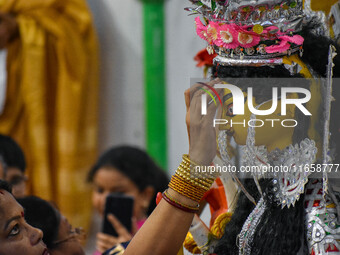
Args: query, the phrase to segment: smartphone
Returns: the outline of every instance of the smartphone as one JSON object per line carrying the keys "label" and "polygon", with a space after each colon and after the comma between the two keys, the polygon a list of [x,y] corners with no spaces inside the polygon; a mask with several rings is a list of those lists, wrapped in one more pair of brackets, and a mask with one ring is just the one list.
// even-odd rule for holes
{"label": "smartphone", "polygon": [[133,197],[118,193],[112,193],[107,196],[106,201],[104,215],[104,220],[103,225],[102,232],[117,237],[118,235],[116,231],[110,222],[107,218],[107,214],[113,214],[130,233],[132,229],[132,223],[131,221],[133,213],[133,209],[134,201]]}

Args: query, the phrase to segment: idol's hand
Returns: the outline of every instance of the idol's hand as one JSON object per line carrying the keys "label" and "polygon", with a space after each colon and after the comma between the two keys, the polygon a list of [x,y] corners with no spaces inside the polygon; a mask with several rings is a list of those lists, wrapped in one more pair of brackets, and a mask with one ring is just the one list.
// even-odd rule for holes
{"label": "idol's hand", "polygon": [[[202,115],[202,95],[207,93],[203,90],[206,90],[216,97],[213,91],[210,90],[208,86],[198,84],[185,91],[185,101],[187,110],[186,119],[187,128],[189,140],[189,154],[192,161],[201,165],[209,165],[215,157],[217,145],[216,142],[216,132],[213,121],[216,116],[217,109],[220,105],[218,100],[216,98],[217,106],[212,101],[211,97],[207,94],[207,111],[206,115]],[[218,78],[206,84],[213,87],[214,85],[221,82]],[[222,89],[215,89],[221,98],[224,90]]]}

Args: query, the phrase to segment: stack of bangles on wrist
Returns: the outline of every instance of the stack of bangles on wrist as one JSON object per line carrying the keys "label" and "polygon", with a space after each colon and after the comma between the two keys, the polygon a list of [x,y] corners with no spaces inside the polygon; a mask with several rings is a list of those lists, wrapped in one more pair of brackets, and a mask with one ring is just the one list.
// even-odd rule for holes
{"label": "stack of bangles on wrist", "polygon": [[162,195],[163,199],[169,203],[171,205],[183,211],[191,213],[197,213],[199,210],[199,204],[196,205],[198,206],[192,206],[186,205],[178,201],[172,197],[168,194],[168,190],[167,190],[162,193]]}
{"label": "stack of bangles on wrist", "polygon": [[[204,195],[210,188],[214,181],[216,177],[207,172],[208,173],[197,172],[196,170],[198,165],[191,161],[190,160],[188,155],[184,153],[183,158],[181,163],[177,169],[175,175],[173,175],[169,184],[169,188],[186,197],[198,203],[199,204],[201,200]],[[198,212],[198,206],[194,208],[195,207],[188,206],[175,200],[170,197],[167,191],[163,192],[163,197],[167,202],[181,210],[189,212]]]}

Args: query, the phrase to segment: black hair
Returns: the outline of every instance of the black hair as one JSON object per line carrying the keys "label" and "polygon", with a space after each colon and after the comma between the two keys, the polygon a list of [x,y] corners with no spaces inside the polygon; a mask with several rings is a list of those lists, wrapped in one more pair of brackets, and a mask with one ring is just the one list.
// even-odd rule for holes
{"label": "black hair", "polygon": [[6,164],[7,167],[15,167],[19,169],[20,171],[24,173],[26,169],[26,163],[24,154],[21,148],[16,141],[9,136],[1,134],[0,135],[0,155],[2,155],[3,159]]}
{"label": "black hair", "polygon": [[[241,192],[238,198],[236,207],[230,222],[226,226],[224,234],[218,243],[216,247],[214,252],[218,254],[238,254],[239,250],[237,246],[237,237],[241,230],[245,221],[250,213],[256,206],[247,198],[243,192]],[[245,179],[244,186],[247,190],[255,199],[257,202],[260,197],[255,184],[252,179]]]}
{"label": "black hair", "polygon": [[117,147],[113,147],[102,154],[94,165],[91,169],[88,174],[88,181],[92,182],[95,175],[100,168],[107,167],[111,167],[116,169],[126,176],[137,186],[140,191],[142,191],[149,186],[153,187],[155,191],[155,196],[150,202],[147,214],[150,215],[153,210],[156,206],[155,199],[158,192],[163,192],[167,187],[169,181],[167,176],[163,170],[159,167],[154,162],[147,153],[140,149],[134,147],[128,146],[121,146]]}
{"label": "black hair", "polygon": [[[333,69],[333,78],[340,78],[340,48],[338,44],[329,38],[323,37],[318,36],[306,29],[307,30],[303,30],[302,35],[305,39],[304,46],[303,44],[304,52],[302,60],[310,66],[318,74],[322,77],[326,77],[328,61],[328,56],[329,46],[332,45],[336,48],[337,55],[333,61],[335,65]],[[340,87],[338,82],[333,82],[333,90],[332,94],[335,99],[332,103],[331,108],[330,130],[331,136],[330,142],[331,148],[331,155],[334,159],[333,163],[340,163],[340,120],[339,116],[340,102]]]}
{"label": "black hair", "polygon": [[[252,249],[251,252],[252,255],[268,255],[266,254],[281,255],[288,254],[290,255],[297,254],[300,249],[306,245],[303,241],[304,235],[304,196],[302,195],[294,207],[286,208],[282,209],[278,204],[272,191],[272,179],[265,179],[261,181],[261,186],[264,192],[264,196],[267,206],[255,231],[254,238],[251,244]],[[239,253],[237,241],[237,237],[241,230],[245,221],[255,206],[250,201],[242,192],[239,197],[239,199],[231,220],[226,226],[225,233],[220,240],[214,252],[219,255],[234,255]],[[245,187],[254,197],[258,202],[260,195],[253,180],[245,179]]]}
{"label": "black hair", "polygon": [[10,193],[12,192],[12,189],[9,183],[1,179],[0,180],[0,190],[4,190]]}
{"label": "black hair", "polygon": [[25,210],[25,219],[27,223],[36,228],[42,230],[43,234],[43,241],[50,250],[54,247],[54,242],[57,240],[60,222],[60,214],[52,205],[52,204],[38,197],[32,196],[28,196],[28,197],[16,199],[22,205]]}

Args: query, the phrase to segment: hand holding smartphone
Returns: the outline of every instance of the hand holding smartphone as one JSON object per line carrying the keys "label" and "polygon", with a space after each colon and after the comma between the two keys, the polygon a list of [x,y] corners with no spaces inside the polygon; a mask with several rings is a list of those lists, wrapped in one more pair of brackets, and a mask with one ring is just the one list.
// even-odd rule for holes
{"label": "hand holding smartphone", "polygon": [[103,225],[102,232],[109,235],[117,237],[118,234],[108,219],[108,214],[113,214],[126,229],[131,233],[132,227],[132,221],[131,221],[133,214],[133,207],[134,201],[133,197],[128,196],[118,193],[112,193],[107,196],[104,214],[104,220]]}

